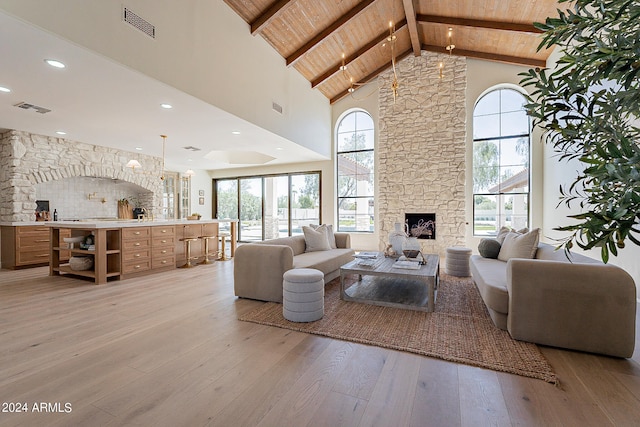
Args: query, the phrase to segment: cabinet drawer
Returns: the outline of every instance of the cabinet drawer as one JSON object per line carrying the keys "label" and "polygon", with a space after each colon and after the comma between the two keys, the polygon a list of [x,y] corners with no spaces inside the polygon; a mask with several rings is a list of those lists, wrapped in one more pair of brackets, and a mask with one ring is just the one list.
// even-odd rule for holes
{"label": "cabinet drawer", "polygon": [[169,257],[155,258],[155,256],[152,260],[152,269],[154,269],[166,267],[170,266],[175,268],[175,257],[173,256],[167,256]]}
{"label": "cabinet drawer", "polygon": [[16,232],[18,235],[22,235],[37,234],[49,236],[49,227],[45,226],[18,226],[14,228],[16,228]]}
{"label": "cabinet drawer", "polygon": [[147,237],[147,239],[143,239],[123,241],[123,250],[124,252],[129,251],[136,251],[143,248],[149,248],[150,246],[150,241]]}
{"label": "cabinet drawer", "polygon": [[175,236],[175,227],[173,226],[153,226],[155,227],[151,227],[152,237],[155,238],[166,237],[171,236]]}
{"label": "cabinet drawer", "polygon": [[175,246],[175,237],[173,236],[166,236],[162,237],[154,238],[152,242],[152,246],[155,248],[156,247]]}
{"label": "cabinet drawer", "polygon": [[131,228],[122,228],[122,240],[136,239],[147,238],[150,236],[150,227],[135,227]]}
{"label": "cabinet drawer", "polygon": [[175,247],[173,246],[169,246],[165,247],[154,247],[152,250],[152,257],[154,258],[159,257],[174,256],[175,254]]}
{"label": "cabinet drawer", "polygon": [[123,254],[123,258],[125,262],[130,261],[140,261],[145,260],[150,258],[150,250],[148,249],[142,249],[138,250],[134,250],[136,251],[129,250],[124,252]]}
{"label": "cabinet drawer", "polygon": [[123,264],[123,272],[124,274],[150,270],[151,266],[150,258],[146,260],[142,260],[138,262],[135,261],[131,262],[127,262]]}
{"label": "cabinet drawer", "polygon": [[49,251],[48,247],[44,250],[38,250],[28,251],[22,250],[17,253],[17,260],[16,265],[22,265],[44,263],[49,263]]}
{"label": "cabinet drawer", "polygon": [[48,250],[50,239],[49,234],[34,234],[18,235],[17,239],[18,239],[17,245],[20,250],[24,250],[26,248],[47,248]]}

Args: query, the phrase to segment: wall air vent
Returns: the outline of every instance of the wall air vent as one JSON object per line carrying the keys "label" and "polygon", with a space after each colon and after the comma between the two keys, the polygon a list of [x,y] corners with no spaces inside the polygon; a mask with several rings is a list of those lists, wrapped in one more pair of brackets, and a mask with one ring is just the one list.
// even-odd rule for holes
{"label": "wall air vent", "polygon": [[186,149],[184,150],[195,151],[193,152],[197,151],[199,151],[202,149],[192,146],[187,146],[182,148]]}
{"label": "wall air vent", "polygon": [[50,112],[52,110],[32,104],[24,102],[20,102],[20,103],[13,105],[16,107],[21,108],[25,110],[33,109],[34,110],[38,113],[43,114]]}
{"label": "wall air vent", "polygon": [[155,39],[155,26],[150,23],[124,6],[123,11],[123,21],[129,24],[144,33],[150,37]]}
{"label": "wall air vent", "polygon": [[277,103],[276,102],[272,102],[272,109],[280,114],[284,113],[283,112],[283,107]]}

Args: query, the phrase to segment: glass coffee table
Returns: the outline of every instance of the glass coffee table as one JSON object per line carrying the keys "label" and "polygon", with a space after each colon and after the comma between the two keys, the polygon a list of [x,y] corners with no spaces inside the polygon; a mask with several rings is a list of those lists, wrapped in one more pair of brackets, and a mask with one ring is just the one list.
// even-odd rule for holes
{"label": "glass coffee table", "polygon": [[[439,256],[434,254],[424,255],[426,265],[421,265],[416,269],[394,267],[398,261],[393,258],[386,258],[382,255],[376,259],[363,261],[356,259],[340,267],[341,285],[341,299],[349,301],[421,311],[430,312],[434,311],[439,279]],[[352,284],[344,280],[349,275],[358,275],[358,280]],[[418,263],[413,261],[406,261],[410,263]]]}

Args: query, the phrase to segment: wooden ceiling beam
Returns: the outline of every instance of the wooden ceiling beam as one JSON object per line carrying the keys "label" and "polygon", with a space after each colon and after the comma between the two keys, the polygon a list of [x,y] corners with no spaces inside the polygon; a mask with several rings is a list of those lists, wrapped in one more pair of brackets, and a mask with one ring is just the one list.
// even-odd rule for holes
{"label": "wooden ceiling beam", "polygon": [[412,47],[414,55],[417,57],[421,55],[421,44],[416,19],[415,0],[403,0],[403,5],[407,23]]}
{"label": "wooden ceiling beam", "polygon": [[[459,56],[463,56],[471,58],[487,60],[512,64],[530,66],[544,68],[546,67],[546,61],[532,58],[517,57],[513,56],[467,50],[455,48],[451,54]],[[446,54],[449,54],[445,47],[423,44],[422,49],[427,51]]]}
{"label": "wooden ceiling beam", "polygon": [[[391,60],[371,73],[358,81],[359,84],[366,84],[375,78],[380,74],[393,66]],[[333,104],[344,97],[349,94],[348,87],[330,100],[330,104]],[[412,47],[396,57],[396,62],[400,61],[413,52]]]}
{"label": "wooden ceiling beam", "polygon": [[498,21],[493,21],[473,19],[450,17],[431,15],[418,14],[415,19],[421,23],[434,23],[481,28],[485,28],[499,30],[512,31],[530,33],[543,33],[543,31],[538,29],[532,24],[523,24]]}
{"label": "wooden ceiling beam", "polygon": [[315,47],[324,39],[334,33],[353,18],[357,16],[377,0],[362,0],[357,5],[310,40],[286,58],[286,66],[292,65],[292,64]]}
{"label": "wooden ceiling beam", "polygon": [[[389,35],[388,31],[384,31],[357,51],[345,58],[345,65],[349,64],[364,54],[384,41]],[[314,88],[330,78],[340,71],[340,67],[342,66],[342,62],[338,62],[318,77],[311,81],[311,86]],[[396,31],[398,31],[406,25],[408,20],[404,19],[396,24]]]}
{"label": "wooden ceiling beam", "polygon": [[250,23],[251,30],[251,34],[255,35],[258,33],[274,19],[285,10],[287,6],[295,2],[295,0],[277,0],[269,6],[266,11],[265,11]]}

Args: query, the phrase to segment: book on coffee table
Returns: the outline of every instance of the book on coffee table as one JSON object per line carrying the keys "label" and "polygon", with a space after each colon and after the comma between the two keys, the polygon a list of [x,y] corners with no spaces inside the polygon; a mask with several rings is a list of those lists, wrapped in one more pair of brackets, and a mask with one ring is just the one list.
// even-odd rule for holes
{"label": "book on coffee table", "polygon": [[393,268],[416,270],[420,269],[420,263],[411,261],[398,261],[393,264]]}
{"label": "book on coffee table", "polygon": [[363,259],[376,259],[380,256],[380,252],[364,252],[364,251],[353,255],[354,258]]}

